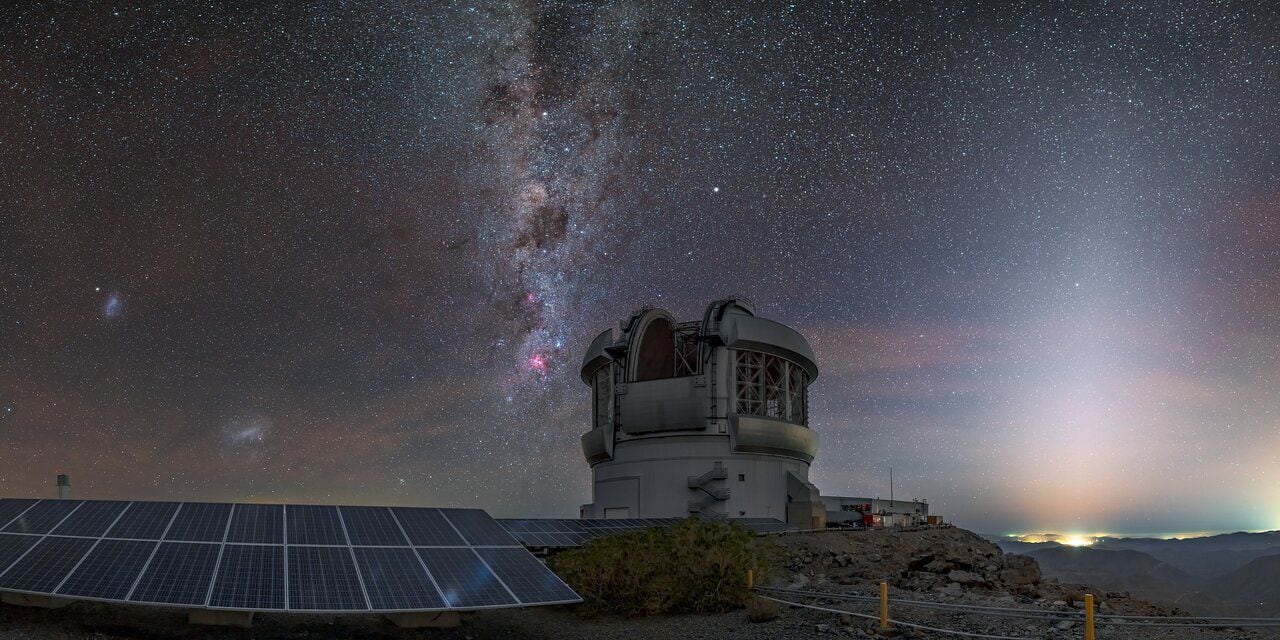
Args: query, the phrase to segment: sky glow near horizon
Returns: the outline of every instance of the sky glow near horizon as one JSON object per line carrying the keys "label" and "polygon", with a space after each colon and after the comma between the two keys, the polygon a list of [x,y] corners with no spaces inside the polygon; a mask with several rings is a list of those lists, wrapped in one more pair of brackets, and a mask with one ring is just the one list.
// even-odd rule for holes
{"label": "sky glow near horizon", "polygon": [[0,495],[51,495],[55,473],[69,472],[78,497],[376,503],[484,507],[497,516],[572,517],[591,494],[577,438],[589,426],[590,393],[576,372],[590,338],[648,304],[692,320],[714,299],[737,293],[811,340],[821,372],[811,391],[811,424],[823,442],[811,476],[824,493],[887,498],[892,466],[895,497],[929,498],[934,511],[973,531],[1180,532],[1280,529],[1280,163],[1280,17],[1253,4],[1185,2],[1145,10],[1098,3],[979,8],[819,3],[758,7],[609,2],[597,5],[320,2],[288,7],[7,7],[0,9],[0,188]]}

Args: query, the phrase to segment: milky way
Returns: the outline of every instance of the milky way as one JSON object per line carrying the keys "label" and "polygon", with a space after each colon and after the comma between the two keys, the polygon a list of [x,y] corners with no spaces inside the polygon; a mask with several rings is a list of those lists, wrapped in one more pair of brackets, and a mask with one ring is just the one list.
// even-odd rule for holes
{"label": "milky way", "polygon": [[497,258],[492,276],[499,305],[505,307],[513,323],[518,381],[540,382],[569,371],[561,362],[574,360],[565,345],[572,316],[581,313],[582,270],[591,269],[605,251],[618,250],[629,224],[614,202],[620,180],[621,122],[633,106],[630,95],[638,89],[620,84],[646,20],[640,9],[618,5],[596,8],[572,6],[542,7],[527,5],[514,9],[484,30],[490,35],[489,80],[480,110],[486,141],[496,162],[484,169],[492,175],[499,198],[490,227],[485,228],[485,249]]}
{"label": "milky way", "polygon": [[5,4],[0,14],[0,494],[49,495],[55,473],[69,472],[81,497],[422,504],[483,507],[498,515],[572,516],[591,496],[578,438],[589,426],[590,394],[575,370],[590,339],[647,305],[693,320],[712,299],[738,294],[810,338],[822,373],[810,393],[812,425],[823,443],[811,476],[827,494],[886,495],[892,465],[899,496],[929,498],[935,511],[977,531],[1158,532],[1280,528],[1280,200],[1280,19],[1265,3],[1020,3],[983,6],[869,3],[339,3]]}

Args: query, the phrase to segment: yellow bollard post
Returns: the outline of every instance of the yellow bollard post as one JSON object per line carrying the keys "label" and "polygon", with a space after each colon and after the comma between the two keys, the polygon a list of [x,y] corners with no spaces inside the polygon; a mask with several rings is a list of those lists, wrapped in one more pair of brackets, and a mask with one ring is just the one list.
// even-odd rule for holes
{"label": "yellow bollard post", "polygon": [[879,584],[880,596],[880,605],[879,612],[880,622],[879,631],[884,632],[890,629],[889,619],[888,596],[888,583],[883,581]]}
{"label": "yellow bollard post", "polygon": [[753,590],[754,586],[754,573],[752,569],[748,569],[746,576],[746,582],[748,591]]}
{"label": "yellow bollard post", "polygon": [[1094,617],[1094,598],[1093,594],[1084,594],[1085,619],[1084,636],[1085,640],[1095,640]]}

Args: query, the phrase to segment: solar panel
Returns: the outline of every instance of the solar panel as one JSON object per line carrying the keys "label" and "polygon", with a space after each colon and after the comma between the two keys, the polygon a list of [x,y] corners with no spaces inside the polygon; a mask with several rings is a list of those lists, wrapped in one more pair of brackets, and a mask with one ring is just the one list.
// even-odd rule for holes
{"label": "solar panel", "polygon": [[165,540],[207,542],[223,542],[232,508],[232,504],[210,503],[183,503],[183,507],[177,514],[165,536]]}
{"label": "solar panel", "polygon": [[129,502],[103,501],[86,501],[51,531],[55,535],[97,537],[101,536],[129,506]]}
{"label": "solar panel", "polygon": [[597,537],[645,529],[651,527],[668,527],[680,522],[681,518],[658,518],[656,519],[624,519],[614,520],[592,519],[513,519],[495,521],[521,544],[527,547],[536,547],[559,548],[577,546]]}
{"label": "solar panel", "polygon": [[438,585],[446,603],[451,607],[463,607],[467,608],[510,605],[518,602],[471,548],[418,548],[418,553]]}
{"label": "solar panel", "polygon": [[52,593],[67,575],[80,561],[94,544],[95,540],[88,538],[56,537],[45,537],[4,572],[0,577],[0,589],[33,592]]}
{"label": "solar panel", "polygon": [[493,572],[502,577],[503,581],[513,594],[523,602],[551,603],[556,602],[573,602],[578,600],[577,594],[553,573],[547,570],[542,562],[522,549],[521,548],[480,548],[475,550]]}
{"label": "solar panel", "polygon": [[440,509],[420,508],[391,508],[392,512],[403,528],[413,546],[463,546],[467,544],[444,516]]}
{"label": "solar panel", "polygon": [[289,600],[291,610],[369,610],[349,547],[290,546],[288,548]]}
{"label": "solar panel", "polygon": [[514,546],[518,544],[511,535],[483,511],[478,509],[449,509],[443,510],[446,517],[471,546]]}
{"label": "solar panel", "polygon": [[383,507],[360,507],[342,506],[340,510],[351,545],[388,546],[407,546],[409,543],[389,508]]}
{"label": "solar panel", "polygon": [[333,506],[290,505],[286,507],[288,539],[288,544],[311,545],[346,545],[347,541],[343,531],[337,508]]}
{"label": "solar panel", "polygon": [[[421,611],[552,604],[579,600],[576,595],[481,510],[350,506],[314,506],[106,501],[53,501],[0,499],[0,522],[8,532],[0,532],[0,591],[146,604],[242,610],[322,612]],[[549,521],[526,521],[524,528],[545,536],[587,535],[581,526]]]}
{"label": "solar panel", "polygon": [[373,610],[395,610],[438,609],[446,606],[437,588],[413,550],[408,548],[370,547],[353,547],[369,599]]}
{"label": "solar panel", "polygon": [[4,532],[17,533],[46,534],[77,508],[81,505],[81,501],[66,501],[55,500],[51,501],[41,501],[31,506],[10,522],[3,530]]}
{"label": "solar panel", "polygon": [[0,528],[7,526],[10,522],[39,501],[32,499],[4,499],[0,501]]}
{"label": "solar panel", "polygon": [[105,537],[113,538],[155,540],[161,537],[179,509],[180,503],[166,502],[133,502],[130,506],[107,532]]}
{"label": "solar panel", "polygon": [[97,544],[57,590],[57,594],[111,600],[125,600],[137,577],[159,543],[152,541],[103,539]]}
{"label": "solar panel", "polygon": [[129,601],[169,604],[196,605],[202,606],[206,603],[221,545],[215,544],[176,542],[162,542],[129,597]]}
{"label": "solar panel", "polygon": [[[560,548],[577,546],[595,538],[654,527],[670,527],[682,521],[682,518],[647,518],[641,519],[506,519],[494,520],[524,546],[534,548]],[[760,535],[785,530],[788,526],[780,520],[768,518],[743,518],[727,520]]]}
{"label": "solar panel", "polygon": [[250,545],[228,544],[223,547],[223,553],[210,597],[208,606],[237,609],[280,610],[286,609],[285,594],[284,547],[275,545]]}
{"label": "solar panel", "polygon": [[284,510],[283,505],[252,504],[237,504],[232,516],[226,539],[227,543],[250,543],[283,544]]}

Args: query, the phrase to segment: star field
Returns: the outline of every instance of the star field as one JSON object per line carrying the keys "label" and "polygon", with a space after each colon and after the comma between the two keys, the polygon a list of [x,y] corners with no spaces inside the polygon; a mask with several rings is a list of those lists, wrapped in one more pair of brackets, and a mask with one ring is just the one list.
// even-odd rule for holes
{"label": "star field", "polygon": [[591,496],[577,437],[589,427],[590,391],[576,376],[588,340],[646,304],[692,319],[710,300],[734,294],[810,338],[822,372],[811,391],[811,423],[823,442],[811,477],[826,494],[888,495],[887,467],[894,467],[897,496],[928,498],[937,510],[972,530],[1156,532],[1280,528],[1280,278],[1280,13],[1260,2],[931,4],[921,3],[608,3],[264,3],[242,8],[198,1],[165,7],[99,3],[17,3],[0,10],[0,494],[45,496],[63,471],[80,497],[381,503],[485,507],[496,515],[572,516]]}

